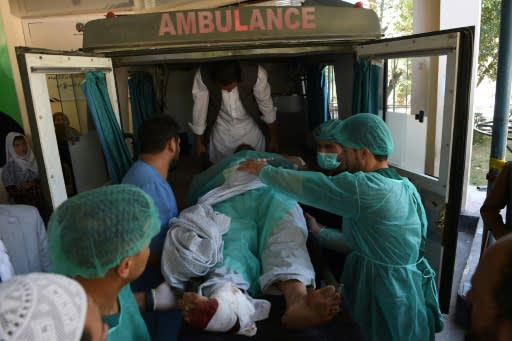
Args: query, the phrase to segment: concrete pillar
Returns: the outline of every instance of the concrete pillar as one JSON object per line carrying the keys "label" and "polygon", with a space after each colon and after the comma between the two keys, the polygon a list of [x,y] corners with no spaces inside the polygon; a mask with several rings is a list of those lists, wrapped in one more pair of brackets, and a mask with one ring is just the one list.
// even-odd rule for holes
{"label": "concrete pillar", "polygon": [[[412,102],[414,105],[411,113],[416,114],[421,110],[425,110],[427,129],[427,135],[426,146],[435,146],[435,148],[426,148],[425,165],[425,173],[434,176],[438,176],[440,143],[440,128],[438,111],[437,94],[439,59],[438,57],[416,57],[412,63]],[[414,0],[413,5],[413,34],[435,31],[439,30],[440,16],[439,12],[440,8],[439,0]]]}
{"label": "concrete pillar", "polygon": [[[475,26],[474,46],[470,103],[469,122],[473,123],[473,104],[477,78],[479,51],[480,25],[481,9],[481,0],[440,0],[440,30],[469,26]],[[468,160],[468,167],[465,168],[464,183],[465,183],[462,202],[464,210],[467,204],[467,188],[469,184],[469,176],[473,134],[473,129],[470,127],[468,132],[466,154],[466,160]],[[443,80],[444,76],[439,70],[439,78]]]}

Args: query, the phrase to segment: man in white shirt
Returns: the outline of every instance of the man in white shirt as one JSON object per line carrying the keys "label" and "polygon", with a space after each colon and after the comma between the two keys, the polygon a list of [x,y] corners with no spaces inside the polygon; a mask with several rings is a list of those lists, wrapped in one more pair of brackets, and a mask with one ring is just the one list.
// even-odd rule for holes
{"label": "man in white shirt", "polygon": [[276,116],[276,109],[273,104],[266,71],[260,66],[255,64],[241,63],[234,61],[225,61],[201,66],[196,73],[192,91],[194,101],[193,114],[193,121],[190,125],[195,135],[195,149],[196,155],[209,154],[210,161],[214,163],[233,153],[236,147],[242,144],[248,144],[258,151],[278,152],[278,138]]}

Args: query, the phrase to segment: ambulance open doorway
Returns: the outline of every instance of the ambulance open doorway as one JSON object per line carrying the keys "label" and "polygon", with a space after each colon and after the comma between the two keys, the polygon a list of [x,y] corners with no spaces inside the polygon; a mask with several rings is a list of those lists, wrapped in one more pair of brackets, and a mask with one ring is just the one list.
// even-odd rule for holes
{"label": "ambulance open doorway", "polygon": [[[352,113],[352,83],[354,76],[353,62],[358,58],[370,58],[384,67],[392,58],[443,58],[447,71],[446,76],[429,96],[444,94],[435,113],[424,107],[424,122],[437,121],[435,128],[423,128],[423,136],[411,133],[408,127],[420,124],[411,121],[413,113],[393,117],[381,95],[381,109],[379,113],[389,124],[400,146],[410,149],[398,149],[400,154],[390,156],[395,166],[415,183],[419,189],[428,212],[429,226],[428,259],[439,274],[441,302],[444,311],[448,309],[455,248],[458,216],[460,212],[462,183],[457,181],[457,174],[465,168],[464,148],[467,123],[464,119],[464,97],[469,94],[468,81],[460,75],[468,70],[463,68],[471,62],[471,55],[465,46],[470,43],[471,30],[463,29],[383,41],[375,40],[379,37],[378,20],[372,11],[358,9],[321,7],[306,10],[299,8],[282,12],[283,21],[287,13],[292,27],[282,25],[280,30],[268,30],[256,22],[250,32],[254,9],[244,7],[212,10],[143,14],[96,21],[86,24],[85,48],[94,55],[73,56],[46,51],[19,50],[18,54],[26,95],[29,100],[31,130],[40,143],[40,161],[44,166],[49,195],[55,208],[66,198],[53,129],[50,120],[51,112],[45,75],[51,73],[99,70],[105,73],[116,118],[124,130],[130,127],[127,85],[130,72],[145,70],[155,74],[161,72],[171,94],[158,110],[163,111],[181,106],[182,114],[174,113],[183,124],[189,120],[187,109],[191,104],[190,84],[195,68],[203,62],[224,59],[249,60],[264,64],[271,72],[271,85],[276,89],[275,98],[281,108],[301,108],[294,111],[281,110],[281,133],[289,134],[288,147],[293,152],[308,153],[309,120],[315,113],[308,109],[301,90],[302,65],[334,64],[340,119]],[[247,25],[246,36],[235,31],[235,24],[224,32],[219,31],[201,32],[198,26],[187,26],[186,18],[200,18],[200,13],[207,18],[225,18],[229,15]],[[413,144],[426,155],[418,158],[425,167],[414,168],[408,163],[410,153],[414,152]],[[141,28],[135,35],[125,35],[128,26]],[[260,13],[278,13],[277,8],[258,8]],[[181,20],[181,35],[178,26],[173,26],[176,34],[172,35],[169,18],[173,24]],[[433,158],[428,156],[433,147],[439,148]],[[439,229],[440,218],[444,223],[443,230]],[[162,90],[159,100],[167,96]],[[416,138],[412,143],[407,140],[412,136]],[[100,53],[108,57],[98,57],[95,53]]]}

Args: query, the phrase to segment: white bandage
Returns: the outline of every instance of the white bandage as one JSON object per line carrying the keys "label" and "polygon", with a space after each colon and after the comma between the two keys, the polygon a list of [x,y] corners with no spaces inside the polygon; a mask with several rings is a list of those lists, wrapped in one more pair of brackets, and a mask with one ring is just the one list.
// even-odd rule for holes
{"label": "white bandage", "polygon": [[217,310],[209,322],[205,330],[210,331],[224,332],[230,330],[238,320],[240,327],[238,334],[250,336],[255,335],[257,330],[254,318],[256,316],[253,304],[239,289],[230,283],[226,283],[212,294],[210,298],[214,298],[218,301],[218,306]]}
{"label": "white bandage", "polygon": [[170,287],[166,282],[162,282],[159,286],[152,290],[154,305],[154,310],[167,310],[176,307],[176,300],[175,296]]}

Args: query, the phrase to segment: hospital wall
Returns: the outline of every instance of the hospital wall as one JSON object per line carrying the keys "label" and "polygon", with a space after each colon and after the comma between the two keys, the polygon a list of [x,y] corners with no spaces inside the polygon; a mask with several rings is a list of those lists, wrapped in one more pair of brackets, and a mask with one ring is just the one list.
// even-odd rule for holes
{"label": "hospital wall", "polygon": [[[28,127],[28,123],[24,101],[15,53],[14,52],[14,46],[20,45],[24,45],[24,42],[20,19],[11,15],[8,1],[0,1],[0,83],[2,91],[0,93],[0,110],[12,117],[24,127]],[[7,194],[1,181],[1,175],[0,177],[0,204],[7,203]],[[2,169],[0,167],[0,176]],[[0,146],[2,148],[6,147]]]}

